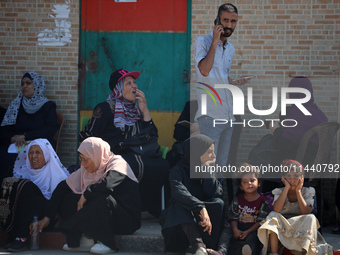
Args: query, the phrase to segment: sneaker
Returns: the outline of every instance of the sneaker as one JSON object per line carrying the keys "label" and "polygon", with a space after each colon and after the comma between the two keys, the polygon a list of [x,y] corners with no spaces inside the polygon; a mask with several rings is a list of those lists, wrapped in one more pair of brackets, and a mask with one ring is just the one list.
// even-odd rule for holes
{"label": "sneaker", "polygon": [[7,251],[12,252],[24,251],[27,247],[27,241],[28,240],[24,241],[20,238],[17,237],[12,243],[8,246]]}
{"label": "sneaker", "polygon": [[97,242],[90,250],[90,253],[99,254],[104,254],[115,253],[118,251],[113,250],[102,243],[101,242]]}
{"label": "sneaker", "polygon": [[94,240],[86,237],[83,234],[80,239],[80,246],[78,247],[69,247],[68,244],[66,244],[63,246],[63,250],[68,251],[90,251],[91,248],[94,244]]}
{"label": "sneaker", "polygon": [[63,250],[67,251],[82,252],[86,252],[90,251],[91,247],[89,246],[81,247],[83,246],[75,247],[69,247],[68,244],[64,244],[63,249]]}
{"label": "sneaker", "polygon": [[195,253],[187,252],[186,251],[185,255],[209,255],[209,254],[205,248],[201,247],[199,247],[196,251]]}
{"label": "sneaker", "polygon": [[87,237],[86,238],[83,234],[80,239],[80,247],[90,247],[90,248],[95,245],[95,243],[93,239]]}
{"label": "sneaker", "polygon": [[202,247],[200,247],[196,250],[195,255],[208,255],[208,253],[206,249]]}
{"label": "sneaker", "polygon": [[244,245],[242,248],[242,255],[251,255],[252,253],[252,251],[249,245]]}

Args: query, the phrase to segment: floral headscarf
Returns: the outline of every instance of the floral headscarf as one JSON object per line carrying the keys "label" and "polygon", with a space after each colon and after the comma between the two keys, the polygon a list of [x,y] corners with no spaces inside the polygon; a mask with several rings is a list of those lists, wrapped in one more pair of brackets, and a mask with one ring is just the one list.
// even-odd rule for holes
{"label": "floral headscarf", "polygon": [[21,80],[26,77],[30,78],[33,82],[35,91],[32,97],[28,99],[24,97],[21,90],[18,95],[11,103],[8,108],[2,121],[1,126],[14,125],[16,122],[21,102],[22,102],[24,109],[27,113],[32,114],[36,113],[45,103],[49,101],[43,94],[45,90],[45,83],[43,78],[37,73],[33,72],[29,72],[24,74]]}
{"label": "floral headscarf", "polygon": [[120,80],[114,88],[112,92],[109,96],[107,100],[108,101],[115,99],[116,100],[115,107],[114,121],[114,125],[122,130],[126,129],[125,128],[125,125],[132,126],[139,120],[141,119],[141,114],[137,105],[136,102],[132,102],[125,99],[123,95],[123,89],[125,78],[124,78]]}

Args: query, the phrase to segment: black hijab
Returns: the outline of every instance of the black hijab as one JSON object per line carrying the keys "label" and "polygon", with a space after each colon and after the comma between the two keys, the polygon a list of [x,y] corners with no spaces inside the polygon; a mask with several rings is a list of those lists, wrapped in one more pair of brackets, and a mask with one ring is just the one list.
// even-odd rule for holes
{"label": "black hijab", "polygon": [[207,136],[202,134],[198,134],[188,139],[184,142],[184,156],[182,160],[178,163],[183,167],[184,167],[187,174],[190,175],[190,170],[194,171],[196,165],[197,166],[201,166],[201,163],[200,158],[209,148],[214,142],[214,140]]}
{"label": "black hijab", "polygon": [[[325,115],[318,107],[314,101],[313,90],[311,82],[307,77],[299,76],[301,77],[296,77],[289,82],[289,87],[299,88],[303,88],[309,90],[311,94],[311,99],[307,103],[302,104],[312,115],[308,116],[304,115],[299,108],[295,105],[292,106],[289,111],[285,117],[287,119],[294,119],[299,123],[294,128],[288,127],[282,127],[282,136],[294,142],[299,142],[302,136],[305,132],[311,128],[320,124],[329,121]],[[289,97],[292,99],[297,99],[304,97],[299,93],[289,93]],[[318,143],[316,136],[312,140],[316,143]],[[288,120],[287,123],[291,124]]]}

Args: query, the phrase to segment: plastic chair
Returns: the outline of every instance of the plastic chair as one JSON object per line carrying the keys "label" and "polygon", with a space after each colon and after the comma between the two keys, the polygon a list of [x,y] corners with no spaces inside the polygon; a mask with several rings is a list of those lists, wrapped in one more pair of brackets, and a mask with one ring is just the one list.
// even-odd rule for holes
{"label": "plastic chair", "polygon": [[[318,138],[318,146],[317,153],[314,160],[313,164],[319,164],[328,163],[331,155],[332,149],[332,143],[335,135],[340,125],[336,122],[326,122],[312,128],[305,132],[301,138],[296,157],[296,161],[303,162],[309,141],[316,134]],[[313,176],[310,177],[313,179]]]}
{"label": "plastic chair", "polygon": [[80,127],[80,131],[83,131],[84,129],[84,128],[90,119],[89,117],[81,117],[81,124],[80,122],[81,126]]}
{"label": "plastic chair", "polygon": [[58,153],[59,141],[61,132],[65,119],[64,115],[61,113],[57,111],[56,111],[58,122],[59,128],[57,132],[56,147],[55,152]]}
{"label": "plastic chair", "polygon": [[[338,122],[326,122],[312,128],[305,132],[301,138],[296,157],[296,160],[302,163],[305,157],[308,144],[311,138],[316,134],[318,138],[317,152],[313,163],[315,167],[318,164],[328,164],[329,162],[332,150],[332,143],[335,135],[340,126]],[[316,193],[317,211],[316,215],[322,227],[322,217],[323,205],[323,201],[321,187],[322,178],[317,178],[316,174],[322,175],[326,173],[317,173],[313,172],[309,177],[309,186],[315,188]],[[311,166],[309,164],[309,169]]]}
{"label": "plastic chair", "polygon": [[169,149],[169,147],[164,146],[160,146],[160,151],[162,155],[162,158],[166,159],[166,155]]}
{"label": "plastic chair", "polygon": [[[162,157],[165,159],[166,159],[166,155],[169,149],[169,147],[164,146],[160,146],[160,152],[162,153]],[[161,193],[162,191],[161,197],[162,195],[162,202],[161,207],[162,205],[162,210],[166,209],[165,208],[165,200],[164,189],[164,185],[163,185],[162,189]]]}

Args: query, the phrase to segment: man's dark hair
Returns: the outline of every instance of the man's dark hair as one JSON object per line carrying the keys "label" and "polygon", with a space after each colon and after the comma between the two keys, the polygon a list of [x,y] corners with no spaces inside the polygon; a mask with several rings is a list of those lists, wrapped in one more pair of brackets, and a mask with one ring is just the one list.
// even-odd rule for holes
{"label": "man's dark hair", "polygon": [[218,10],[218,16],[220,16],[224,10],[225,11],[226,11],[230,13],[234,13],[238,14],[238,10],[237,10],[236,6],[232,5],[234,4],[228,3],[224,3],[226,4],[221,5]]}

